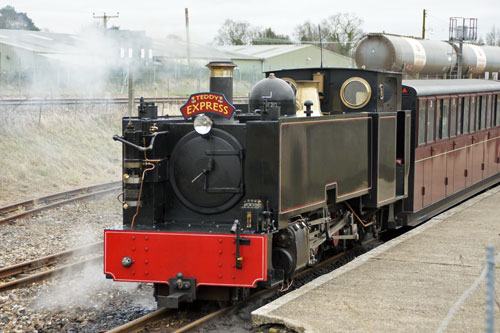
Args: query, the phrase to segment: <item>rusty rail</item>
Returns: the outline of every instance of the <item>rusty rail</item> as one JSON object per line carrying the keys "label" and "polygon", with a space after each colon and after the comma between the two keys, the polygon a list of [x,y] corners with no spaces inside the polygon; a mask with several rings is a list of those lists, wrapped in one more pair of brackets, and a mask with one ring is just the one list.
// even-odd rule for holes
{"label": "rusty rail", "polygon": [[[62,274],[64,271],[70,268],[78,268],[82,267],[91,262],[101,260],[103,259],[103,255],[99,255],[89,259],[85,259],[78,262],[69,264],[62,266],[49,270],[43,272],[37,273],[8,282],[0,284],[0,292],[18,288],[25,285],[40,281],[45,280],[54,276]],[[7,269],[11,269],[8,266]]]}
{"label": "rusty rail", "polygon": [[103,247],[103,242],[99,242],[87,245],[77,248],[36,259],[29,261],[6,267],[0,269],[0,279],[6,278],[14,276],[18,274],[27,273],[30,271],[43,267],[55,264],[59,260],[68,258],[77,255],[82,255],[101,250]]}
{"label": "rusty rail", "polygon": [[143,316],[125,324],[107,331],[107,333],[126,333],[137,332],[144,328],[148,323],[155,322],[164,318],[165,316],[174,310],[166,308],[162,308]]}
{"label": "rusty rail", "polygon": [[[0,217],[0,225],[4,224],[8,222],[28,216],[38,212],[71,203],[78,201],[85,200],[97,197],[119,189],[122,182],[118,181],[116,182],[112,182],[61,192],[51,195],[39,198],[16,203],[6,206],[0,208],[0,214],[5,217]],[[19,213],[9,216],[5,216],[10,213],[20,210]],[[34,206],[42,205],[38,207]]]}

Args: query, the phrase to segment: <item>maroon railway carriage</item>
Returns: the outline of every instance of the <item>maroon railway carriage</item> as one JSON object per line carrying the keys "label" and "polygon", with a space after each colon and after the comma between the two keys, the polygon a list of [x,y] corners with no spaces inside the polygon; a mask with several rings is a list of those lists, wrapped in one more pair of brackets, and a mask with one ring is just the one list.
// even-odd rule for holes
{"label": "maroon railway carriage", "polygon": [[405,224],[414,225],[473,194],[500,181],[500,83],[496,81],[478,80],[405,80],[403,84],[403,108],[412,110],[413,121],[412,132],[412,147],[410,181],[410,197],[405,200],[403,216]]}

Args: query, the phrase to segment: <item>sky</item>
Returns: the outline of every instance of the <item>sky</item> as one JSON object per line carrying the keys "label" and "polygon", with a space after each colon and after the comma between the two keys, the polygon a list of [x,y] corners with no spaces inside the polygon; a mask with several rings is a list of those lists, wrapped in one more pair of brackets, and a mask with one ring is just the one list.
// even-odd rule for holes
{"label": "sky", "polygon": [[350,13],[364,20],[361,28],[365,33],[374,32],[381,32],[420,37],[422,33],[422,9],[428,10],[426,38],[439,40],[448,39],[449,17],[471,17],[478,18],[478,35],[484,37],[495,26],[500,29],[500,0],[477,0],[473,1],[455,0],[385,0],[329,1],[311,0],[294,2],[279,0],[270,1],[258,0],[247,1],[233,0],[191,0],[187,1],[155,0],[130,1],[126,0],[88,0],[84,1],[52,0],[43,1],[35,0],[0,0],[0,8],[10,4],[18,11],[27,13],[37,26],[43,30],[61,33],[78,33],[98,20],[93,18],[93,13],[100,17],[104,13],[114,16],[119,11],[119,18],[110,19],[108,26],[116,25],[123,29],[145,31],[149,37],[160,38],[173,34],[185,38],[185,8],[189,8],[190,34],[191,41],[203,44],[212,42],[223,22],[229,18],[236,21],[245,21],[254,26],[271,27],[275,32],[293,37],[294,27],[308,20],[314,23],[318,23],[325,18],[336,13]]}

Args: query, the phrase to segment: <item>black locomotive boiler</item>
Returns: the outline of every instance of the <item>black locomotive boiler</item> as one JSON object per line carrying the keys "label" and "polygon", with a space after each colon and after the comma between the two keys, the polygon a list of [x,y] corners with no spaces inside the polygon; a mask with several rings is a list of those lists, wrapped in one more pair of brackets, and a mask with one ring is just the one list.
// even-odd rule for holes
{"label": "black locomotive boiler", "polygon": [[[454,108],[455,133],[442,137],[444,122],[451,123],[451,109],[441,112],[425,113],[422,121],[421,101],[435,100],[430,89],[402,85],[401,74],[358,69],[320,68],[285,70],[270,73],[251,90],[248,105],[232,105],[232,63],[209,63],[211,71],[210,92],[193,94],[182,108],[182,117],[158,117],[156,106],[141,102],[138,117],[123,118],[123,135],[113,137],[123,143],[123,229],[104,231],[104,273],[117,281],[151,282],[155,284],[155,295],[159,306],[178,307],[179,303],[205,299],[226,301],[244,298],[252,289],[272,286],[292,278],[296,272],[315,263],[324,251],[331,249],[339,250],[348,243],[359,241],[365,234],[412,225],[499,180],[499,132],[496,126],[500,84],[469,88],[469,96],[476,90],[487,89],[489,119],[482,130],[489,129],[488,140],[495,140],[496,170],[449,194],[423,204],[421,196],[420,168],[421,151],[457,138],[459,107]],[[432,137],[424,130],[430,142],[419,140],[421,129],[432,125]],[[448,102],[459,98],[450,87]],[[437,140],[435,129],[439,124],[442,136]],[[433,194],[431,185],[426,195]],[[446,178],[433,180],[445,183]]]}

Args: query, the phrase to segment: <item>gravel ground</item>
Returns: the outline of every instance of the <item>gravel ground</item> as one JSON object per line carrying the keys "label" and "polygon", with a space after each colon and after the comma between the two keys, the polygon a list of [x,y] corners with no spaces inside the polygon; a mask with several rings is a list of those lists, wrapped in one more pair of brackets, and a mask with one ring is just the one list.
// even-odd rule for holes
{"label": "gravel ground", "polygon": [[9,222],[9,224],[0,226],[0,267],[7,266],[78,247],[103,240],[103,228],[112,228],[121,226],[121,206],[116,199],[116,193],[94,201],[79,202],[43,212],[33,217]]}
{"label": "gravel ground", "polygon": [[[156,309],[152,285],[114,282],[105,278],[102,267],[102,262],[88,264],[84,269],[66,272],[62,276],[22,288],[0,293],[0,332],[98,332],[118,326]],[[116,200],[116,195],[109,195],[98,200],[68,205],[55,210],[47,211],[42,214],[0,227],[0,267],[17,263],[66,250],[102,240],[103,229],[121,226],[121,206]]]}

